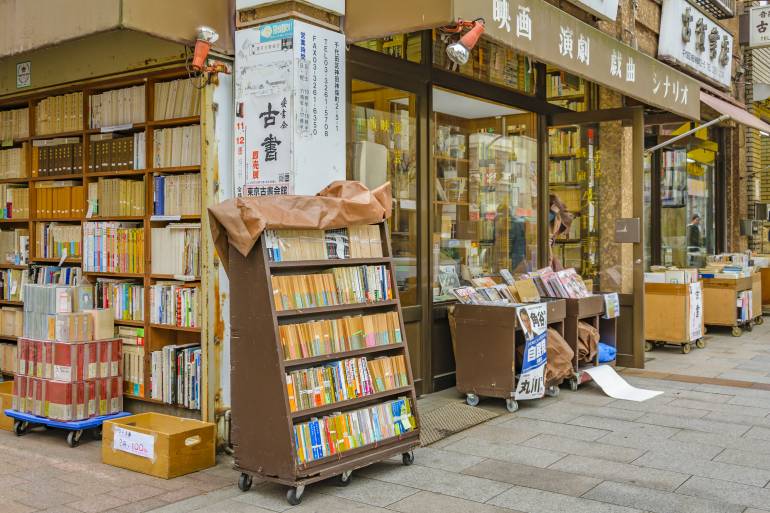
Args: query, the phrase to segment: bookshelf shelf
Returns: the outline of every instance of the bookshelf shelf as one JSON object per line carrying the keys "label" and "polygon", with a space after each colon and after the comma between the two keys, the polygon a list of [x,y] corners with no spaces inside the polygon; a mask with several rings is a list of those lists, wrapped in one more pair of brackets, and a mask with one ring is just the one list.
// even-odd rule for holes
{"label": "bookshelf shelf", "polygon": [[403,344],[399,343],[397,344],[392,344],[369,347],[361,349],[334,353],[301,359],[287,360],[282,361],[285,369],[293,368],[297,368],[318,363],[362,356],[370,354],[375,354],[388,352],[403,349]]}
{"label": "bookshelf shelf", "polygon": [[339,305],[302,309],[276,311],[276,317],[281,318],[311,316],[328,313],[352,311],[391,307],[399,304],[396,300],[381,301],[368,303],[358,303]]}
{"label": "bookshelf shelf", "polygon": [[393,389],[357,398],[325,405],[314,408],[301,410],[292,412],[292,418],[294,421],[312,417],[325,412],[337,412],[344,411],[370,403],[375,402],[392,397],[397,397],[409,393],[413,387],[407,386]]}
{"label": "bookshelf shelf", "polygon": [[22,301],[1,300],[0,301],[0,305],[7,306],[23,306],[23,301]]}
{"label": "bookshelf shelf", "polygon": [[10,269],[25,270],[29,267],[28,266],[27,264],[0,264],[0,269]]}
{"label": "bookshelf shelf", "polygon": [[156,280],[168,280],[181,281],[185,282],[194,283],[200,281],[200,277],[198,276],[193,277],[190,280],[189,277],[184,277],[180,275],[156,274],[151,274],[149,278]]}
{"label": "bookshelf shelf", "polygon": [[104,171],[94,172],[90,171],[86,172],[86,177],[111,177],[134,176],[140,176],[144,175],[148,172],[147,168],[142,170],[118,170]]}
{"label": "bookshelf shelf", "polygon": [[585,93],[576,93],[572,94],[553,96],[548,96],[547,99],[549,101],[570,101],[585,100]]}
{"label": "bookshelf shelf", "polygon": [[150,324],[151,328],[167,330],[172,331],[189,332],[194,333],[200,333],[203,329],[199,327],[182,327],[173,325],[157,324]]}
{"label": "bookshelf shelf", "polygon": [[[82,220],[76,217],[75,218],[69,217],[56,218],[50,217],[36,217],[31,220],[34,222],[49,222],[64,223],[68,222],[73,223],[80,223]],[[59,259],[54,259],[57,261]]]}
{"label": "bookshelf shelf", "polygon": [[33,176],[31,180],[34,181],[53,181],[68,180],[83,179],[84,175],[81,173],[76,173],[74,174],[57,175],[45,176]]}
{"label": "bookshelf shelf", "polygon": [[198,221],[202,218],[199,214],[197,215],[188,215],[172,216],[168,216],[154,215],[150,216],[150,222],[155,223],[168,223],[184,221]]}
{"label": "bookshelf shelf", "polygon": [[122,326],[138,327],[142,327],[146,326],[144,321],[128,320],[115,319],[114,321],[115,325]]}
{"label": "bookshelf shelf", "polygon": [[338,259],[299,261],[271,262],[270,267],[277,270],[284,269],[308,268],[317,267],[323,268],[328,267],[354,266],[363,265],[383,265],[391,263],[391,259],[387,257],[378,257],[374,258],[360,258]]}
{"label": "bookshelf shelf", "polygon": [[88,271],[83,271],[83,275],[89,275],[99,277],[106,277],[129,278],[143,278],[145,275],[142,273],[130,273],[110,272]]}
{"label": "bookshelf shelf", "polygon": [[579,187],[583,186],[580,183],[576,182],[550,182],[548,187],[555,187],[553,188],[562,187]]}
{"label": "bookshelf shelf", "polygon": [[123,133],[141,131],[146,128],[146,123],[134,123],[130,125],[119,125],[107,127],[94,128],[90,128],[86,130],[87,135],[88,134],[115,133]]}
{"label": "bookshelf shelf", "polygon": [[188,173],[200,171],[200,165],[194,166],[183,166],[175,167],[155,168],[149,169],[153,173],[165,174],[180,173]]}
{"label": "bookshelf shelf", "polygon": [[0,180],[0,184],[17,184],[17,183],[21,184],[26,183],[30,181],[30,178],[26,177],[22,177],[24,178],[1,178]]}
{"label": "bookshelf shelf", "polygon": [[0,223],[11,224],[29,223],[30,220],[26,218],[13,218],[11,219],[0,219]]}
{"label": "bookshelf shelf", "polygon": [[581,158],[576,154],[550,154],[548,159],[557,160],[563,160],[574,159]]}
{"label": "bookshelf shelf", "polygon": [[137,216],[107,216],[103,217],[97,216],[86,218],[85,221],[90,222],[106,222],[113,221],[117,222],[124,221],[140,221],[144,220],[144,216],[141,215]]}
{"label": "bookshelf shelf", "polygon": [[200,123],[200,116],[189,116],[191,117],[176,118],[161,120],[150,121],[146,126],[157,128],[162,128],[180,126],[195,124]]}
{"label": "bookshelf shelf", "polygon": [[37,257],[33,257],[29,260],[34,263],[54,263],[58,264],[60,262],[68,264],[81,264],[82,260],[80,257],[76,258],[67,258],[63,260],[60,258],[49,258]]}
{"label": "bookshelf shelf", "polygon": [[13,335],[8,335],[0,334],[0,340],[9,341],[18,341],[16,340],[20,337]]}
{"label": "bookshelf shelf", "polygon": [[54,134],[45,134],[35,135],[30,138],[32,140],[43,140],[60,138],[77,137],[81,137],[85,134],[83,130],[76,131],[62,132]]}

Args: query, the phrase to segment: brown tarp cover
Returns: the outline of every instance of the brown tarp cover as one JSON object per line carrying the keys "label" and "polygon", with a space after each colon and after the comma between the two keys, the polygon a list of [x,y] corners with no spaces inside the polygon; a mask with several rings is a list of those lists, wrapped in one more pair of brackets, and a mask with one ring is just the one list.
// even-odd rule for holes
{"label": "brown tarp cover", "polygon": [[597,353],[600,336],[598,329],[582,321],[578,323],[578,341],[577,345],[578,357],[579,362],[589,363],[594,361]]}
{"label": "brown tarp cover", "polygon": [[573,376],[573,366],[574,352],[564,338],[554,328],[549,328],[547,332],[547,359],[545,371],[545,383],[550,384],[560,383],[565,379]]}
{"label": "brown tarp cover", "polygon": [[231,245],[244,256],[248,255],[264,229],[332,229],[355,225],[378,223],[390,217],[392,205],[391,187],[389,182],[371,191],[359,181],[335,181],[315,196],[267,196],[230,199],[209,208],[210,227],[215,246],[221,261],[227,271],[229,246]]}

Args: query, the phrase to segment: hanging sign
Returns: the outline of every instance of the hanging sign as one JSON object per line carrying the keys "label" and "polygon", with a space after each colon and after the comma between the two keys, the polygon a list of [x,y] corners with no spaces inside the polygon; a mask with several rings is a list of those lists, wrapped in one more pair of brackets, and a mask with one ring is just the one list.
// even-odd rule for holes
{"label": "hanging sign", "polygon": [[749,47],[754,48],[758,48],[770,46],[770,5],[752,7],[749,12]]}
{"label": "hanging sign", "polygon": [[689,325],[690,340],[691,342],[699,340],[703,337],[703,305],[702,282],[689,283],[690,302]]}
{"label": "hanging sign", "polygon": [[658,45],[658,57],[693,72],[702,77],[725,89],[731,88],[732,68],[733,35],[685,0],[664,0],[661,16],[660,33]]}
{"label": "hanging sign", "polygon": [[546,345],[547,329],[547,306],[544,302],[531,305],[516,307],[516,314],[525,339],[525,348],[521,371],[517,385],[515,395],[516,400],[538,399],[545,395],[545,385],[544,376],[547,357]]}

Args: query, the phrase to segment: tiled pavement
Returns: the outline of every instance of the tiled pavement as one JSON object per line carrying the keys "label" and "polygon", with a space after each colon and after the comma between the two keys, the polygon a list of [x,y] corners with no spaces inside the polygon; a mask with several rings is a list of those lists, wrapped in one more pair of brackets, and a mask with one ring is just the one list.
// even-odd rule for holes
{"label": "tiled pavement", "polygon": [[[415,452],[415,465],[404,468],[398,459],[355,471],[351,485],[343,489],[324,483],[307,487],[302,504],[292,508],[285,502],[285,487],[256,481],[251,491],[242,494],[235,485],[238,474],[230,469],[231,461],[223,456],[216,468],[168,482],[99,464],[99,443],[85,443],[75,450],[67,448],[60,433],[34,433],[21,438],[0,431],[0,513],[43,511],[60,512],[206,512],[263,513],[293,510],[299,513],[321,512],[486,513],[522,512],[545,513],[724,513],[770,513],[770,390],[663,380],[627,375],[628,380],[640,386],[661,390],[666,394],[640,404],[610,399],[591,384],[574,393],[563,389],[560,397],[527,403],[515,414],[506,413],[501,401],[485,400],[480,405],[502,413],[497,418]],[[418,406],[423,412],[460,398],[450,390],[421,399]],[[726,349],[743,353],[740,344],[762,345],[760,340],[727,338]]]}

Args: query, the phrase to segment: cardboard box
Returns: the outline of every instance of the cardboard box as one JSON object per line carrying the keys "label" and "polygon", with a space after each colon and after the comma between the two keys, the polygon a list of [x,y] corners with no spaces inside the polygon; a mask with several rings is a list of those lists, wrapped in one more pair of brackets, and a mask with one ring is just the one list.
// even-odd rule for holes
{"label": "cardboard box", "polygon": [[215,424],[154,413],[145,413],[105,422],[103,426],[102,461],[107,464],[162,478],[169,479],[205,469],[215,465],[215,451],[216,429]]}
{"label": "cardboard box", "polygon": [[13,381],[8,381],[0,383],[0,430],[13,431],[13,420],[4,414],[4,410],[13,408]]}

